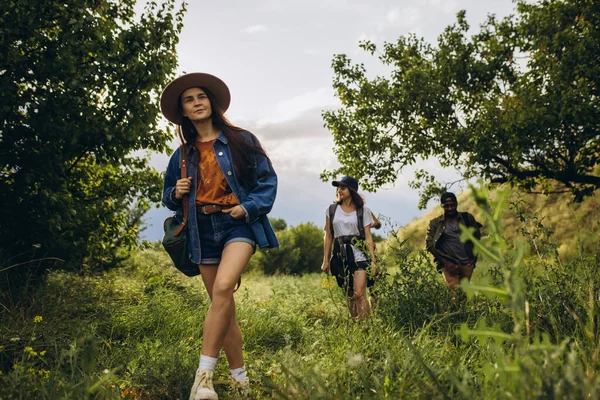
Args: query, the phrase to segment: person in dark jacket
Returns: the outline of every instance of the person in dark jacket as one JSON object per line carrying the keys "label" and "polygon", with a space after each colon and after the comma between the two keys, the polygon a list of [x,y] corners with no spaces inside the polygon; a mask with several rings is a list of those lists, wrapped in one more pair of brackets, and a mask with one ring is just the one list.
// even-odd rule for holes
{"label": "person in dark jacket", "polygon": [[474,237],[480,240],[480,229],[482,225],[476,221],[472,214],[465,212],[458,212],[457,208],[458,204],[457,199],[454,193],[447,192],[441,195],[441,206],[445,213],[433,219],[429,223],[426,240],[426,248],[433,255],[439,271],[443,274],[446,283],[450,289],[454,289],[462,279],[470,279],[476,264],[477,259],[473,252],[473,244],[470,240],[463,244],[460,239],[460,226],[475,227]]}

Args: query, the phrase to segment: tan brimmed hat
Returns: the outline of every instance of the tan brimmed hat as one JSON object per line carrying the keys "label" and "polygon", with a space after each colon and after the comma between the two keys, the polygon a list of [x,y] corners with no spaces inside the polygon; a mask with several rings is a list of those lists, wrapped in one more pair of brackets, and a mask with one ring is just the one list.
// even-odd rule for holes
{"label": "tan brimmed hat", "polygon": [[162,93],[160,102],[161,110],[166,119],[176,124],[182,124],[182,117],[179,108],[179,97],[185,90],[195,87],[202,87],[207,89],[212,93],[214,100],[218,105],[222,112],[226,111],[230,105],[231,97],[230,92],[227,86],[222,80],[215,76],[205,73],[190,73],[177,78],[169,83]]}

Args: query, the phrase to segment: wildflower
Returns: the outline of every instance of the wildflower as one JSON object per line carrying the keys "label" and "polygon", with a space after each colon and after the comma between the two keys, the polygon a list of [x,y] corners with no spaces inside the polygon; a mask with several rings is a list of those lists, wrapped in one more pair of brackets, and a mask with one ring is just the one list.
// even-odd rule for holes
{"label": "wildflower", "polygon": [[0,350],[1,352],[4,348],[4,346],[0,345]]}
{"label": "wildflower", "polygon": [[323,279],[322,284],[322,288],[325,288],[330,289],[335,287],[334,283],[334,279],[336,279],[332,276],[325,276]]}
{"label": "wildflower", "polygon": [[26,348],[25,346],[24,352],[28,353],[31,356],[37,356],[38,354],[37,352],[33,350],[33,348],[29,346],[27,346]]}
{"label": "wildflower", "polygon": [[42,321],[43,319],[43,317],[38,315],[39,316],[35,316],[33,321],[35,322],[33,323],[38,323]]}
{"label": "wildflower", "polygon": [[44,356],[46,354],[46,350],[41,351],[40,354],[39,352],[40,356]]}

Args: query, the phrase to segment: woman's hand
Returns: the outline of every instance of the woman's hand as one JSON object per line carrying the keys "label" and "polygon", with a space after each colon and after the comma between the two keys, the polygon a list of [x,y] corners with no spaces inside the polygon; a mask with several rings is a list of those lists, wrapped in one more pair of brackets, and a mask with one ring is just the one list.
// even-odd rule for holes
{"label": "woman's hand", "polygon": [[182,199],[184,195],[189,194],[191,187],[192,181],[192,177],[177,180],[177,182],[175,188],[175,197],[178,201]]}
{"label": "woman's hand", "polygon": [[232,218],[239,219],[244,218],[246,217],[246,213],[244,209],[239,204],[235,206],[227,209],[223,209],[222,212],[228,214],[230,214]]}
{"label": "woman's hand", "polygon": [[378,273],[375,261],[372,261],[371,264],[371,273],[374,277]]}
{"label": "woman's hand", "polygon": [[324,272],[329,273],[330,269],[330,264],[329,260],[325,260],[327,261],[324,261],[321,268]]}

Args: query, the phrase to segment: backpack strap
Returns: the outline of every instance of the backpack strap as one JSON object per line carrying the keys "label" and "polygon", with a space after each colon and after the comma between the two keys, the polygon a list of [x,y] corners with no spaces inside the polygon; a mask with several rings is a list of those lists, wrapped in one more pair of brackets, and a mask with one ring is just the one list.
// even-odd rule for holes
{"label": "backpack strap", "polygon": [[[365,240],[364,219],[364,208],[361,207],[356,209],[357,218],[357,222],[360,240]],[[329,227],[331,234],[332,238],[335,237],[333,227],[333,220],[339,203],[334,203],[329,205],[329,220],[330,224]]]}
{"label": "backpack strap", "polygon": [[336,203],[334,203],[329,205],[329,228],[331,233],[331,237],[333,238],[335,237],[334,232],[333,225],[333,221],[338,204]]}
{"label": "backpack strap", "polygon": [[364,218],[364,209],[365,208],[361,207],[356,210],[358,227],[360,239],[363,240],[365,239]]}

